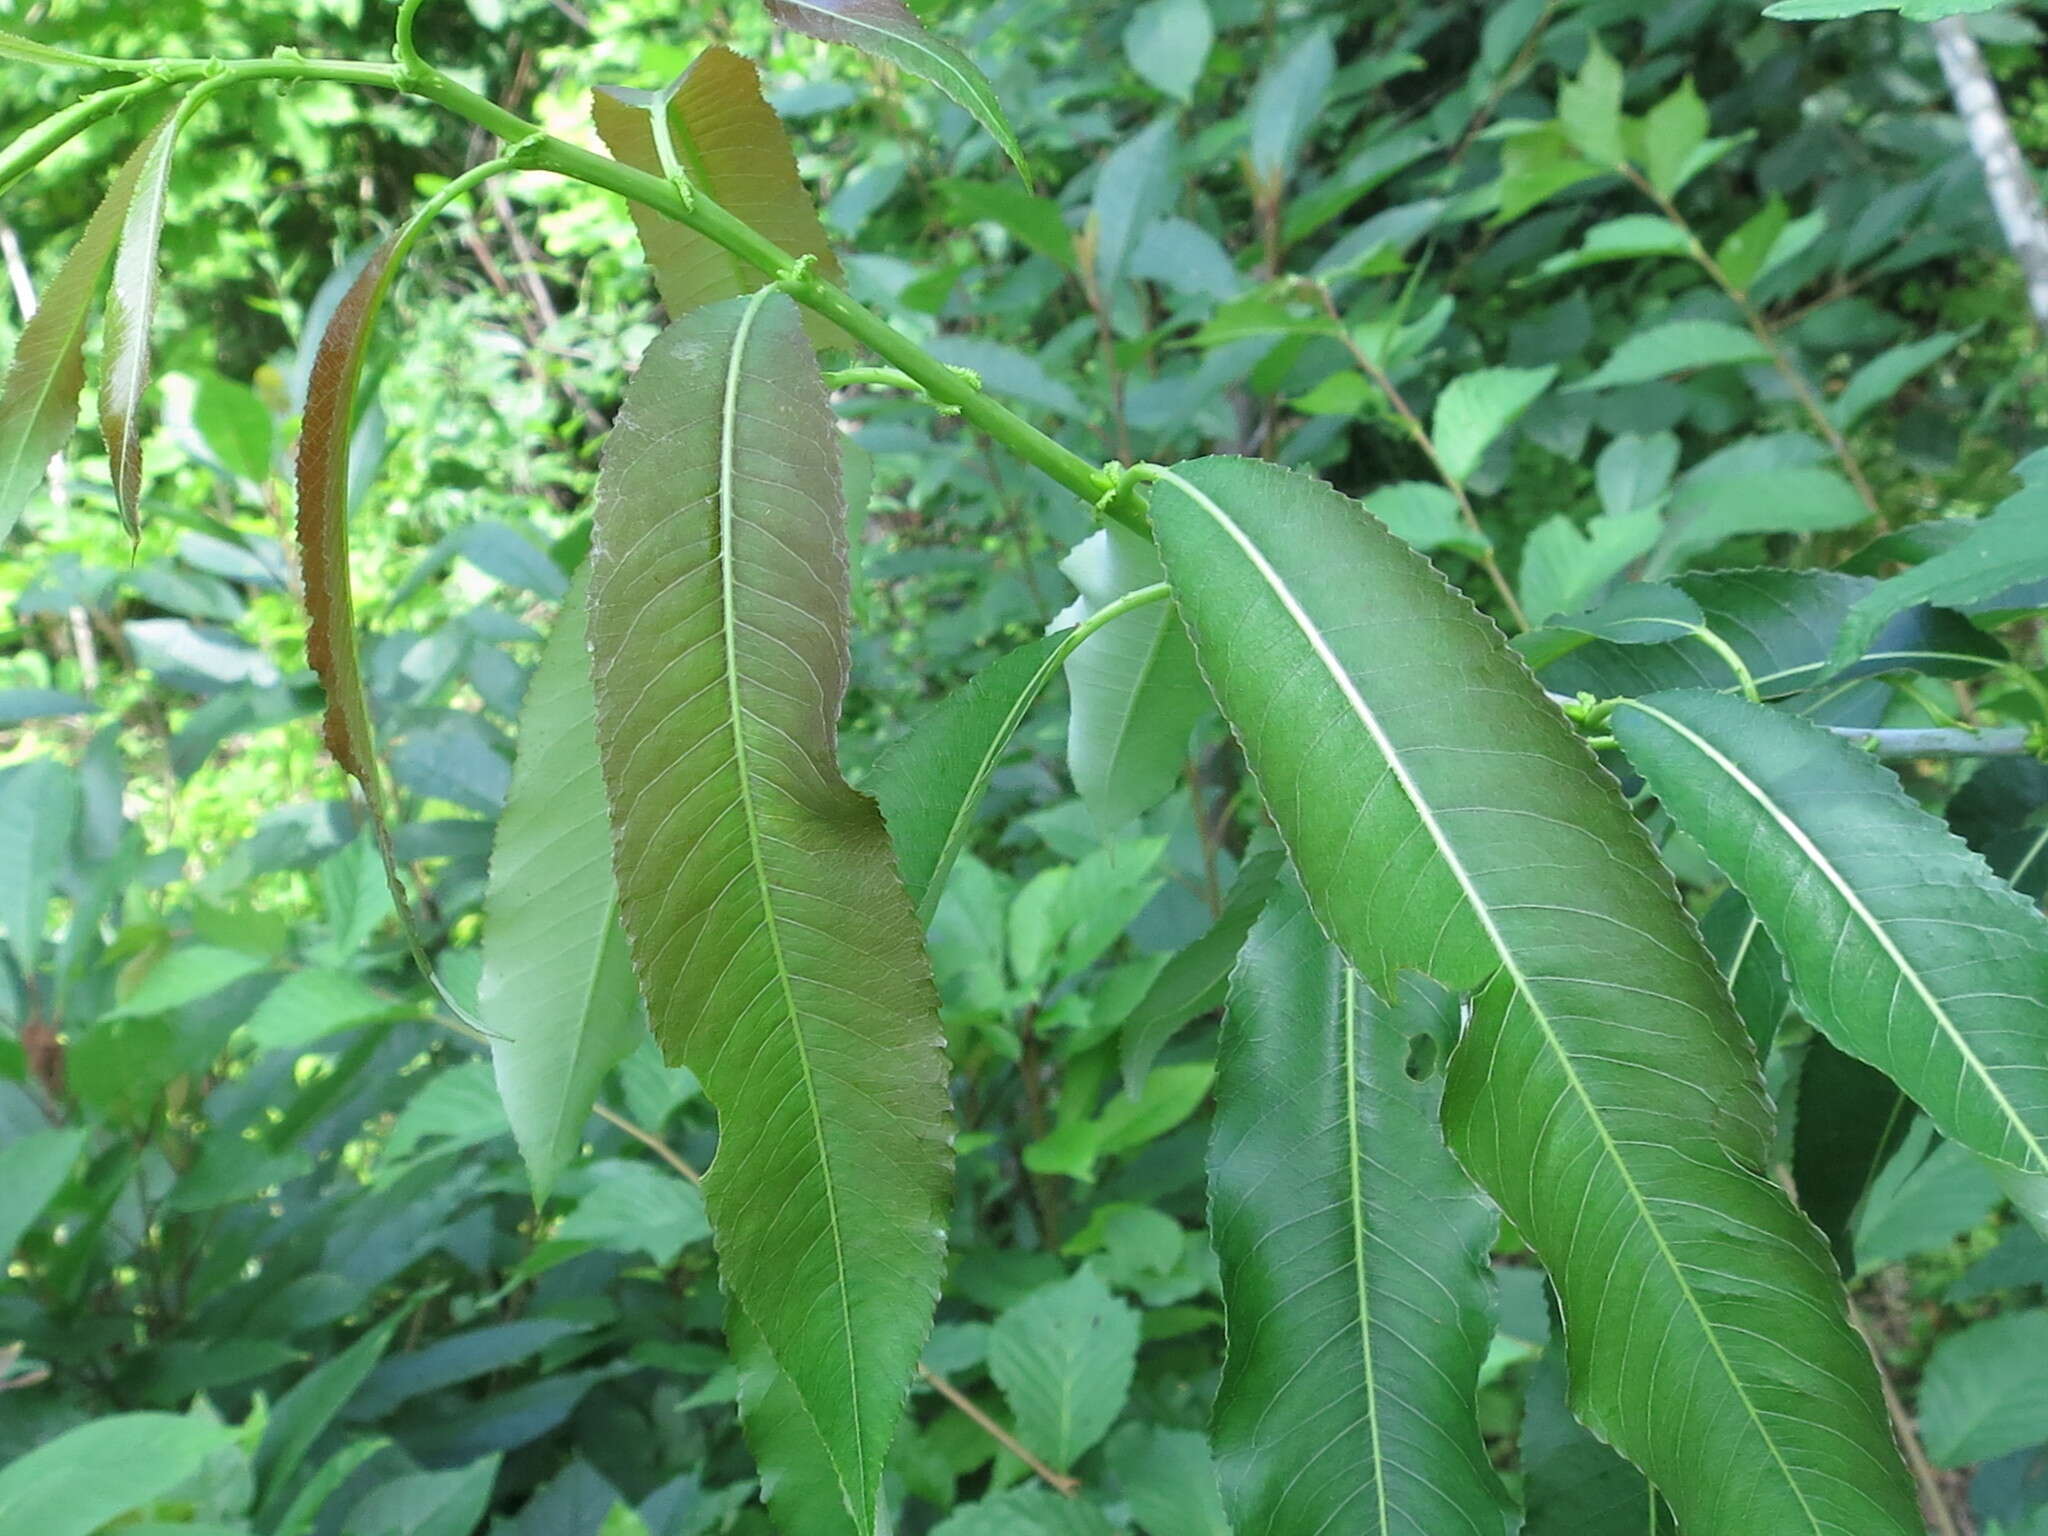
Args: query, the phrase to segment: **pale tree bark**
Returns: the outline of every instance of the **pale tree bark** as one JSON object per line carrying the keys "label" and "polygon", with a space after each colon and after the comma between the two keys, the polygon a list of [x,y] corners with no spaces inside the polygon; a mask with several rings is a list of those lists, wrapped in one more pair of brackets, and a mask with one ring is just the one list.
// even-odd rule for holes
{"label": "pale tree bark", "polygon": [[1951,16],[1931,23],[1935,49],[1952,97],[1982,172],[1996,216],[2025,279],[2029,305],[2038,326],[2048,334],[2048,219],[2039,190],[2023,158],[1998,93],[1977,44],[1961,16]]}

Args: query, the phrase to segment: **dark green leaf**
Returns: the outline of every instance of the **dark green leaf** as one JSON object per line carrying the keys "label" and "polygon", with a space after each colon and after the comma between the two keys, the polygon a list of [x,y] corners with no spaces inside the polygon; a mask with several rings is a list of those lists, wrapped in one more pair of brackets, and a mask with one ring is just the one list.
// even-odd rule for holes
{"label": "dark green leaf", "polygon": [[1392,1008],[1376,999],[1318,929],[1296,882],[1286,880],[1255,927],[1230,983],[1210,1165],[1212,1239],[1220,1261],[1228,1346],[1212,1427],[1226,1503],[1238,1529],[1445,1535],[1506,1531],[1505,1499],[1490,1468],[1476,1418],[1476,1384],[1493,1330],[1487,1255],[1497,1221],[1444,1148],[1437,1120],[1442,1055],[1456,1031],[1455,1000],[1410,977]]}
{"label": "dark green leaf", "polygon": [[2048,922],[1933,817],[1913,803],[1881,763],[1810,723],[1723,695],[1687,691],[1657,694],[1623,705],[1613,717],[1617,740],[1673,817],[1746,895],[1783,955],[1799,1009],[1842,1050],[1877,1067],[1908,1093],[1946,1134],[1994,1160],[2040,1175],[2048,1168]]}
{"label": "dark green leaf", "polygon": [[830,1462],[782,1469],[801,1482],[834,1485],[864,1531],[873,1525],[883,1462],[930,1319],[943,1252],[942,1210],[949,1165],[944,1055],[935,995],[879,813],[839,778],[834,740],[848,670],[846,540],[835,425],[793,303],[770,290],[695,311],[670,326],[645,357],[604,451],[594,518],[589,622],[601,760],[612,814],[621,913],[655,1032],[671,1062],[691,1067],[721,1115],[722,1141],[705,1185],[725,1288],[744,1308],[821,1438]]}
{"label": "dark green leaf", "polygon": [[1856,1270],[1854,1235],[1857,1211],[1885,1163],[1898,1149],[1912,1121],[1912,1106],[1889,1078],[1816,1035],[1805,1050],[1798,1081],[1792,1172],[1800,1203],[1828,1239],[1845,1276]]}
{"label": "dark green leaf", "polygon": [[[1410,968],[1477,995],[1445,1089],[1449,1141],[1545,1263],[1563,1300],[1576,1411],[1652,1476],[1692,1536],[1779,1531],[1918,1531],[1918,1510],[1892,1445],[1867,1349],[1847,1323],[1839,1284],[1814,1231],[1764,1172],[1771,1117],[1741,1025],[1692,925],[1617,787],[1485,621],[1413,552],[1328,486],[1268,463],[1212,458],[1168,472],[1151,503],[1155,532],[1203,667],[1324,923],[1369,983],[1386,987]],[[1681,1397],[1689,1407],[1682,1423],[1662,1410]]]}

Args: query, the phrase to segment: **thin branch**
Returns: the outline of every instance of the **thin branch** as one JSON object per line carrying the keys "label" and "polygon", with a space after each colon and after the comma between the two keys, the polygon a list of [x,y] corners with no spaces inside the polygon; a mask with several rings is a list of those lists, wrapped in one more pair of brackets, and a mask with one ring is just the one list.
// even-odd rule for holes
{"label": "thin branch", "polygon": [[2038,328],[2048,334],[2048,211],[2022,154],[1998,92],[1965,17],[1957,15],[1937,20],[1931,28],[1936,54],[1983,177],[1996,217],[2024,277],[2029,304]]}
{"label": "thin branch", "polygon": [[1063,1496],[1073,1498],[1081,1486],[1076,1479],[1057,1472],[1037,1457],[946,1378],[920,1362],[917,1369],[920,1378],[937,1391],[1003,1448],[1015,1456],[1043,1481]]}
{"label": "thin branch", "polygon": [[651,1149],[675,1171],[694,1185],[701,1185],[702,1179],[699,1172],[670,1148],[663,1139],[601,1103],[595,1103],[592,1109],[598,1116]]}

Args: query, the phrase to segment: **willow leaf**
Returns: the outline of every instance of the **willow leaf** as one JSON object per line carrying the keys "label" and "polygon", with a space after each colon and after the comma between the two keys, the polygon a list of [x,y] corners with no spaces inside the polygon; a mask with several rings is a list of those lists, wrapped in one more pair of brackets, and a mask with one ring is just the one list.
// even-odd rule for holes
{"label": "willow leaf", "polygon": [[670,1061],[692,1068],[721,1116],[721,1143],[704,1185],[725,1287],[750,1319],[816,1435],[763,1437],[756,1452],[808,1443],[822,1454],[775,1473],[835,1488],[862,1531],[873,1529],[882,1464],[929,1324],[943,1258],[942,1214],[950,1163],[943,1045],[935,995],[880,814],[840,779],[834,738],[848,670],[846,545],[835,426],[793,303],[766,290],[696,311],[671,325],[648,351],[603,455],[593,519],[590,631],[600,756],[612,815],[620,908],[655,1033]]}
{"label": "willow leaf", "polygon": [[580,577],[568,594],[522,704],[511,786],[494,840],[486,895],[479,1011],[489,1036],[498,1089],[535,1189],[536,1202],[545,1203],[553,1178],[576,1152],[603,1077],[641,1038],[638,996],[617,911],[607,807],[599,765],[586,640],[585,583]]}
{"label": "willow leaf", "polygon": [[[1074,647],[1065,664],[1072,704],[1068,744],[1069,765],[1077,792],[1102,832],[1116,832],[1171,792],[1186,768],[1189,733],[1208,705],[1185,633],[1165,606],[1151,606],[1108,622]],[[1078,545],[1060,565],[1081,595],[1061,618],[1078,622],[1101,613],[1117,600],[1161,580],[1157,558],[1147,541],[1123,529],[1108,526]]]}
{"label": "willow leaf", "polygon": [[[763,97],[756,65],[724,47],[708,47],[666,92],[604,88],[592,97],[593,120],[609,152],[620,162],[659,177],[669,174],[657,139],[658,115],[665,111],[673,167],[697,188],[792,256],[810,256],[819,275],[838,282],[842,273],[799,170],[782,121]],[[673,319],[704,305],[755,291],[773,278],[689,227],[636,202],[629,207],[662,301]],[[818,345],[851,345],[841,330],[815,316],[805,322]]]}
{"label": "willow leaf", "polygon": [[1217,1079],[1218,1110],[1210,1150],[1211,1230],[1220,1263],[1228,1350],[1211,1429],[1227,1506],[1236,1528],[1249,1532],[1334,1531],[1444,1536],[1506,1531],[1505,1500],[1488,1462],[1476,1417],[1477,1378],[1493,1332],[1488,1255],[1497,1220],[1445,1149],[1438,1125],[1439,1073],[1412,1070],[1413,1058],[1434,1061],[1457,1027],[1452,998],[1409,977],[1397,1006],[1382,1005],[1327,941],[1292,878],[1285,880],[1254,928],[1232,978]]}
{"label": "willow leaf", "polygon": [[138,187],[158,143],[167,137],[168,120],[151,132],[120,169],[79,240],[41,296],[35,311],[23,328],[0,391],[0,541],[10,533],[53,456],[62,449],[75,424],[84,377],[84,339],[90,308],[101,276],[111,256]]}
{"label": "willow leaf", "polygon": [[871,781],[900,861],[903,879],[923,921],[929,924],[987,783],[1019,725],[1058,667],[1058,640],[1048,637],[1010,651],[941,703],[878,759]]}
{"label": "willow leaf", "polygon": [[151,331],[158,293],[158,256],[178,124],[176,118],[151,139],[136,190],[124,216],[104,318],[104,351],[99,411],[118,506],[132,537],[139,536],[142,466],[140,417],[142,398],[149,384]]}
{"label": "willow leaf", "polygon": [[986,76],[963,52],[930,34],[901,0],[768,0],[769,13],[781,24],[825,42],[846,44],[895,65],[933,84],[974,117],[995,138],[1028,186],[1033,180],[1024,153]]}
{"label": "willow leaf", "polygon": [[1376,990],[1411,968],[1474,996],[1465,1036],[1451,1059],[1443,1109],[1449,1143],[1547,1265],[1563,1307],[1575,1413],[1647,1472],[1690,1535],[1917,1532],[1915,1498],[1893,1448],[1868,1350],[1847,1323],[1840,1284],[1816,1233],[1765,1173],[1770,1119],[1758,1072],[1725,987],[1616,785],[1487,622],[1423,560],[1352,501],[1313,479],[1267,463],[1209,458],[1164,473],[1152,507],[1157,539],[1207,681],[1236,731],[1321,922]]}
{"label": "willow leaf", "polygon": [[2033,1174],[2048,1174],[2048,921],[1935,818],[1914,804],[1882,764],[1807,722],[1721,695],[1679,690],[1632,701],[1614,713],[1616,738],[1673,817],[1746,895],[1782,953],[1798,1007],[1841,1050],[1879,1069],[1920,1105],[1944,1134],[1997,1161]]}

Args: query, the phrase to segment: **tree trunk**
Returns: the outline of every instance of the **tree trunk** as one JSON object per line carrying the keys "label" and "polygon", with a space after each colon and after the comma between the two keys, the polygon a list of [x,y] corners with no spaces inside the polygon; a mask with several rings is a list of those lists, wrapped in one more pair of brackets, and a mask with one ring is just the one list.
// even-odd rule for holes
{"label": "tree trunk", "polygon": [[1936,52],[1955,104],[1980,167],[2000,226],[2025,278],[2029,304],[2039,328],[2048,333],[2048,218],[2038,189],[2021,153],[2002,103],[1976,43],[1961,16],[1949,16],[1931,24]]}

